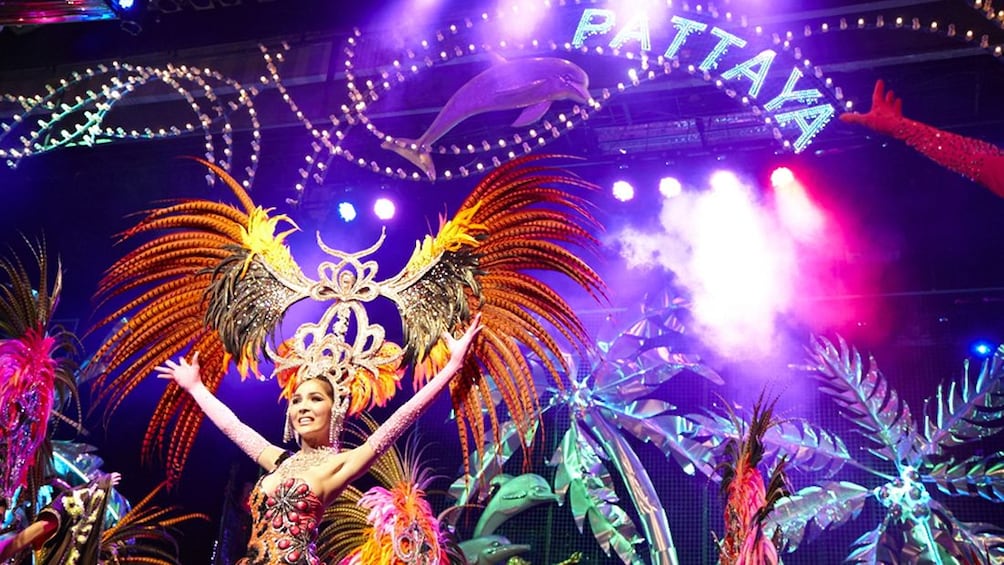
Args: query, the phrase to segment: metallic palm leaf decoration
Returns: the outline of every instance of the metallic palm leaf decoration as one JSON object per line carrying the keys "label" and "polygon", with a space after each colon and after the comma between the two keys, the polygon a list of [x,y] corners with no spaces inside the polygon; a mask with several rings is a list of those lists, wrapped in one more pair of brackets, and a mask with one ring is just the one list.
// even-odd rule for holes
{"label": "metallic palm leaf decoration", "polygon": [[62,271],[57,261],[54,277],[50,271],[49,257],[43,243],[33,244],[28,242],[27,246],[34,260],[37,276],[32,275],[18,256],[0,258],[0,382],[0,468],[0,496],[10,503],[17,492],[28,501],[35,499],[52,456],[50,420],[60,418],[73,422],[58,413],[65,403],[73,401],[79,409],[73,357],[77,350],[77,341],[74,335],[51,322],[62,288]]}
{"label": "metallic palm leaf decoration", "polygon": [[878,486],[870,487],[847,481],[832,481],[800,490],[779,502],[769,521],[783,533],[789,551],[793,551],[811,530],[824,530],[841,525],[858,516],[867,501],[873,497],[887,510],[881,522],[854,542],[847,561],[858,563],[1001,563],[1004,558],[1004,534],[988,524],[966,523],[956,518],[949,509],[931,496],[938,490],[953,496],[979,496],[995,502],[1004,502],[1004,452],[958,460],[944,450],[999,433],[1004,417],[1004,348],[999,348],[974,376],[966,363],[962,377],[941,386],[927,404],[922,427],[917,425],[908,406],[889,385],[872,357],[865,364],[857,351],[841,340],[836,344],[819,337],[810,346],[813,373],[822,383],[821,389],[835,400],[842,412],[863,433],[874,461],[853,463],[883,480]]}
{"label": "metallic palm leaf decoration", "polygon": [[[284,242],[297,228],[288,218],[256,206],[241,186],[218,167],[204,162],[233,192],[241,207],[203,200],[185,200],[153,210],[121,239],[150,237],[110,267],[97,292],[101,301],[119,303],[96,327],[125,320],[98,351],[93,364],[103,371],[95,380],[96,396],[110,414],[164,360],[185,352],[199,351],[204,384],[214,393],[233,359],[242,375],[259,374],[258,361],[269,360],[286,395],[304,379],[326,377],[337,391],[339,420],[385,402],[396,392],[405,365],[415,366],[415,386],[420,386],[449,359],[443,331],[462,332],[478,312],[483,326],[459,375],[449,385],[465,457],[502,435],[488,383],[500,391],[501,403],[524,438],[538,414],[538,395],[523,348],[544,359],[561,359],[556,335],[583,349],[587,337],[582,325],[563,297],[526,271],[551,272],[566,276],[597,298],[604,293],[598,275],[567,245],[589,250],[597,244],[589,231],[597,227],[585,198],[574,192],[595,190],[594,185],[541,161],[544,156],[519,159],[494,170],[477,185],[452,219],[441,218],[439,233],[418,243],[404,270],[389,280],[377,280],[378,264],[370,257],[382,245],[383,237],[369,248],[352,254],[327,246],[318,238],[318,247],[332,259],[319,263],[316,280],[305,275]],[[170,382],[153,415],[144,440],[143,455],[148,458],[167,444],[168,481],[177,481],[203,417],[191,398]],[[288,308],[306,298],[329,305],[317,323],[305,323],[273,349],[276,330]],[[404,346],[387,342],[384,327],[370,322],[366,304],[382,297],[396,302],[404,328]],[[562,362],[546,362],[551,381],[561,388]]]}
{"label": "metallic palm leaf decoration", "polygon": [[[679,414],[671,403],[652,397],[652,392],[686,369],[720,385],[723,379],[695,355],[681,352],[676,339],[684,329],[677,312],[687,306],[681,301],[663,296],[643,308],[643,315],[609,341],[600,341],[587,357],[572,357],[576,373],[567,377],[570,384],[565,390],[550,389],[550,398],[541,413],[560,408],[569,411],[569,425],[549,463],[556,468],[553,491],[568,502],[580,531],[588,523],[595,539],[609,556],[612,550],[623,563],[679,563],[665,513],[648,472],[626,437],[630,435],[656,446],[668,457],[674,457],[688,473],[713,474],[713,453],[699,441],[693,440],[694,422]],[[483,458],[470,467],[476,471],[455,483],[453,491],[471,497],[470,490],[490,481],[516,447],[509,437],[505,443],[493,446],[499,457],[496,461]],[[615,492],[614,474],[624,484],[642,525],[637,526]],[[647,541],[650,551],[647,561],[636,546]]]}
{"label": "metallic palm leaf decoration", "polygon": [[[768,466],[772,466],[783,456],[789,471],[799,471],[807,473],[823,473],[827,476],[833,476],[846,464],[855,463],[843,440],[838,436],[807,421],[795,419],[780,419],[766,430],[761,441],[764,450],[763,459]],[[710,411],[704,414],[694,413],[686,416],[696,424],[690,438],[703,444],[705,448],[713,452],[713,460],[721,460],[724,448],[728,441],[739,439],[742,435],[736,419]]]}

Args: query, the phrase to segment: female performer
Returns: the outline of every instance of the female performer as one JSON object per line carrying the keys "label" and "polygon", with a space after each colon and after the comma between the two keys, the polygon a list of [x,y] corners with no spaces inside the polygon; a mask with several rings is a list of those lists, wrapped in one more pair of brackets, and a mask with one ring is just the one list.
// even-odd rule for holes
{"label": "female performer", "polygon": [[303,379],[293,390],[286,413],[287,423],[300,441],[300,449],[293,454],[270,443],[240,420],[203,385],[199,373],[198,352],[189,363],[183,358],[177,362],[169,361],[156,368],[159,377],[171,379],[189,393],[212,422],[266,471],[251,494],[252,530],[247,555],[238,565],[317,565],[321,563],[315,549],[318,525],[326,507],[335,500],[346,486],[369,470],[372,465],[419,416],[463,365],[467,349],[480,327],[479,317],[475,317],[471,325],[458,341],[447,333],[442,336],[449,346],[450,359],[432,380],[402,406],[359,447],[339,452],[336,419],[331,411],[336,402],[333,385],[326,376]]}

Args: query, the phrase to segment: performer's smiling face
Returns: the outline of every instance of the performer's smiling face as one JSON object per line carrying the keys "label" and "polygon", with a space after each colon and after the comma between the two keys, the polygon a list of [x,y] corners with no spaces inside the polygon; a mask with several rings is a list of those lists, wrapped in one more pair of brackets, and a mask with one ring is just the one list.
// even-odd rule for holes
{"label": "performer's smiling face", "polygon": [[333,390],[325,378],[315,378],[304,381],[296,388],[289,402],[287,413],[293,429],[301,438],[312,439],[322,442],[327,442],[328,438],[333,400]]}

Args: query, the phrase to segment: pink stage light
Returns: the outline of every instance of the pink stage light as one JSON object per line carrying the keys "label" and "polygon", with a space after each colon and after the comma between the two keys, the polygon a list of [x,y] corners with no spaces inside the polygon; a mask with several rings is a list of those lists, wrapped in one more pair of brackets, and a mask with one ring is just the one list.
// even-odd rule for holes
{"label": "pink stage light", "polygon": [[810,241],[816,238],[822,231],[824,223],[824,217],[822,212],[809,196],[804,187],[791,170],[782,166],[771,173],[771,181],[774,191],[775,204],[780,221],[787,231],[795,238],[802,241]]}
{"label": "pink stage light", "polygon": [[627,181],[619,180],[614,182],[612,188],[612,195],[618,200],[625,202],[632,200],[635,195],[635,190],[632,184]]}
{"label": "pink stage light", "polygon": [[392,219],[395,215],[396,211],[396,207],[393,201],[385,197],[381,197],[376,200],[374,204],[373,210],[378,219],[385,221]]}
{"label": "pink stage light", "polygon": [[770,178],[772,186],[776,188],[785,185],[795,182],[795,177],[793,172],[787,167],[777,167],[771,174]]}

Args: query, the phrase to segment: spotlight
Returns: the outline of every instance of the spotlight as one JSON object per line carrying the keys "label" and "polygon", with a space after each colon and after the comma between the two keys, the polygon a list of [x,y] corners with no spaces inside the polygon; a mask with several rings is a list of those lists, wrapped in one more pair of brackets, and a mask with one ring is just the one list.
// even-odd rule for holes
{"label": "spotlight", "polygon": [[623,180],[614,181],[612,188],[612,193],[615,198],[623,202],[631,201],[635,195],[635,188],[628,182]]}
{"label": "spotlight", "polygon": [[680,181],[673,177],[665,177],[660,180],[659,187],[659,192],[666,198],[672,198],[681,194],[682,192],[682,185]]}
{"label": "spotlight", "polygon": [[771,173],[770,178],[771,184],[775,188],[793,183],[795,179],[794,173],[787,167],[778,167]]}
{"label": "spotlight", "polygon": [[381,197],[376,200],[373,207],[374,214],[381,220],[390,220],[395,216],[396,210],[395,204],[389,198]]}
{"label": "spotlight", "polygon": [[735,191],[740,190],[742,186],[736,174],[730,171],[721,170],[712,174],[709,181],[713,190],[720,191]]}
{"label": "spotlight", "polygon": [[810,242],[816,240],[822,232],[825,222],[825,216],[821,208],[811,198],[804,186],[791,170],[785,167],[779,167],[771,173],[770,180],[773,187],[775,203],[777,211],[783,225],[795,238],[804,242]]}
{"label": "spotlight", "polygon": [[337,204],[337,210],[340,218],[346,222],[352,222],[357,216],[357,212],[353,204],[347,201],[343,201]]}
{"label": "spotlight", "polygon": [[127,11],[132,9],[135,5],[135,0],[112,0],[113,7],[118,10]]}
{"label": "spotlight", "polygon": [[989,342],[981,339],[980,341],[974,342],[971,347],[971,351],[975,356],[983,358],[988,357],[993,353],[994,349],[993,345]]}

